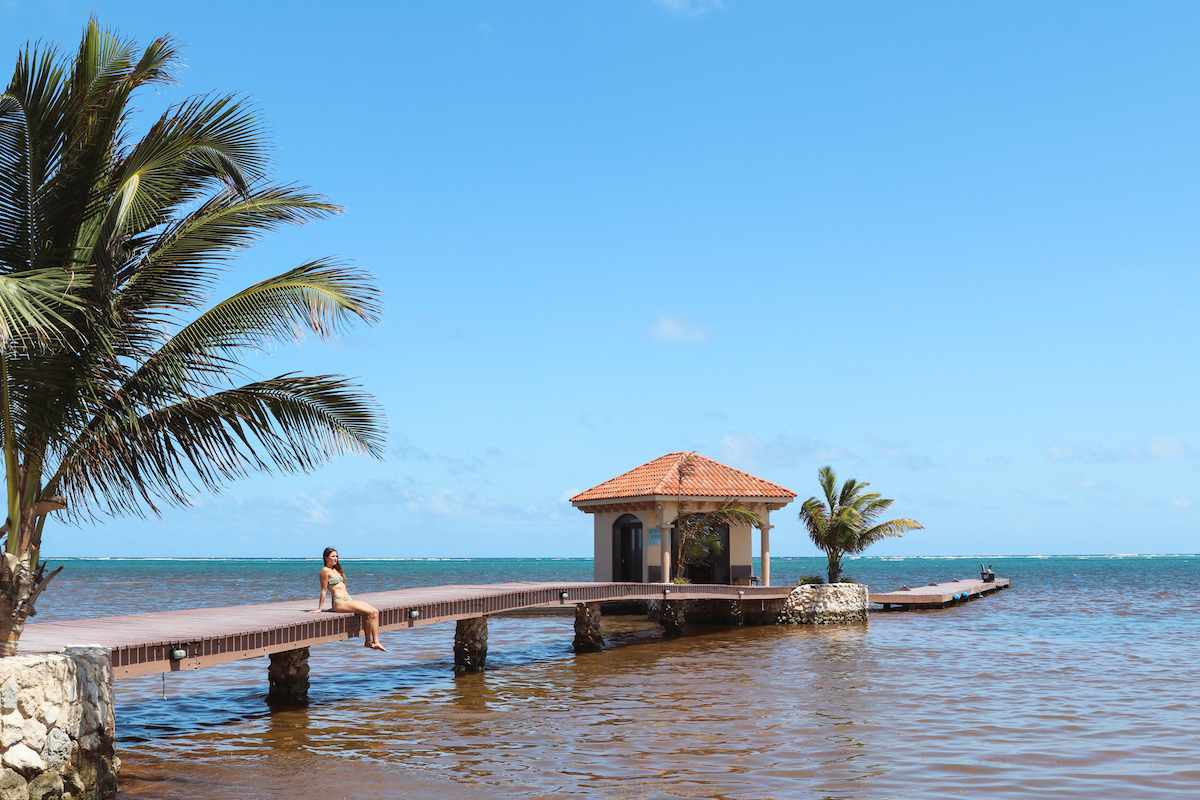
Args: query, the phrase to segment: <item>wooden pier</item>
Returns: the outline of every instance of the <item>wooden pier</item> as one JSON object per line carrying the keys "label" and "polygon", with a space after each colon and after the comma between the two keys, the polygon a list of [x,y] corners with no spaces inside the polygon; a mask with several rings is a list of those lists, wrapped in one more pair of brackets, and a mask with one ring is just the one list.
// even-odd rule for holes
{"label": "wooden pier", "polygon": [[906,587],[889,593],[869,593],[869,603],[882,605],[884,610],[895,610],[942,608],[989,594],[1009,587],[1011,580],[1006,578],[996,578],[990,581],[974,578],[957,580],[945,583],[932,583],[926,586]]}
{"label": "wooden pier", "polygon": [[[314,604],[309,600],[234,607],[193,609],[27,625],[20,641],[20,654],[54,653],[69,645],[97,644],[110,649],[114,679],[201,668],[228,662],[305,649],[313,645],[361,636],[361,619],[353,614],[310,613]],[[547,606],[573,606],[623,600],[685,600],[689,599],[776,600],[786,598],[793,586],[763,587],[693,584],[677,585],[634,583],[554,582],[424,587],[354,595],[380,610],[380,630],[393,631],[442,622],[468,620],[498,613]]]}

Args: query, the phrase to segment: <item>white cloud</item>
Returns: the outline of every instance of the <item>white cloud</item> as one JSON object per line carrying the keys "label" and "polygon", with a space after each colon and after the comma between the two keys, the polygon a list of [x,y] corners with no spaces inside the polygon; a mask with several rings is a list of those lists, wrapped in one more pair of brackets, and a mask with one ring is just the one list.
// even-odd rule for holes
{"label": "white cloud", "polygon": [[1189,508],[1193,506],[1193,503],[1186,497],[1181,496],[1171,499],[1171,507],[1182,508]]}
{"label": "white cloud", "polygon": [[725,8],[724,0],[654,0],[655,4],[672,15],[684,17],[693,17],[702,16],[712,11],[719,11]]}
{"label": "white cloud", "polygon": [[[413,460],[430,462],[435,461],[448,471],[453,476],[459,476],[470,473],[477,473],[482,467],[486,466],[484,460],[477,456],[454,456],[438,453],[431,453],[412,442],[407,438],[401,438],[390,450],[402,460]],[[482,452],[486,458],[495,459],[502,458],[504,454],[502,450],[493,446],[489,446]]]}
{"label": "white cloud", "polygon": [[1189,449],[1184,442],[1173,437],[1152,434],[1147,449],[1149,456],[1155,458],[1182,458],[1190,455]]}
{"label": "white cloud", "polygon": [[654,338],[666,341],[697,343],[707,341],[711,336],[711,329],[685,317],[663,314],[650,329],[650,333]]}
{"label": "white cloud", "polygon": [[1145,440],[1122,447],[1114,448],[1052,444],[1048,444],[1048,454],[1051,460],[1091,463],[1111,463],[1165,459],[1186,458],[1192,454],[1186,443],[1175,437],[1157,434],[1152,434]]}
{"label": "white cloud", "polygon": [[401,459],[410,459],[428,461],[432,459],[432,455],[427,451],[420,447],[412,443],[407,437],[401,439],[392,447],[392,451]]}
{"label": "white cloud", "polygon": [[833,461],[848,459],[859,460],[840,445],[805,437],[792,437],[781,435],[774,442],[766,443],[753,434],[727,433],[722,438],[722,458],[752,468],[760,466],[775,467],[788,467],[805,462],[827,463]]}
{"label": "white cloud", "polygon": [[919,502],[924,505],[929,506],[946,508],[953,507],[963,507],[964,503],[960,500],[955,498],[947,498],[937,495],[927,494],[919,498]]}
{"label": "white cloud", "polygon": [[329,522],[331,518],[329,512],[321,502],[307,494],[298,494],[293,498],[293,502],[304,514],[304,522],[315,524],[321,524]]}
{"label": "white cloud", "polygon": [[914,454],[907,442],[894,443],[872,436],[865,436],[864,441],[875,449],[876,453],[901,468],[913,470],[926,469],[934,466],[933,461],[926,456]]}
{"label": "white cloud", "polygon": [[1067,507],[1070,505],[1065,501],[1057,498],[1044,496],[1036,492],[1018,492],[1023,495],[1030,504],[1046,508],[1060,508]]}
{"label": "white cloud", "polygon": [[581,490],[577,488],[571,488],[564,491],[560,498],[560,502],[569,502],[570,498],[580,493]]}
{"label": "white cloud", "polygon": [[374,506],[394,509],[392,513],[399,513],[400,509],[419,517],[452,518],[456,519],[486,518],[490,524],[512,524],[555,515],[559,508],[538,509],[536,513],[470,490],[457,490],[443,486],[432,487],[410,476],[399,479],[383,479],[371,481],[364,485],[345,488],[338,498],[344,506]]}

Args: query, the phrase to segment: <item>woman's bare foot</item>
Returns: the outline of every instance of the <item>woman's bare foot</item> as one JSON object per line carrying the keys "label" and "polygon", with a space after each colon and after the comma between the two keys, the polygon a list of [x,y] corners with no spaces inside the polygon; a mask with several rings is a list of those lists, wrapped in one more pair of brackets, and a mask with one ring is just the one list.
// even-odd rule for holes
{"label": "woman's bare foot", "polygon": [[368,648],[380,651],[386,651],[387,649],[381,643],[377,642],[372,642],[365,645]]}

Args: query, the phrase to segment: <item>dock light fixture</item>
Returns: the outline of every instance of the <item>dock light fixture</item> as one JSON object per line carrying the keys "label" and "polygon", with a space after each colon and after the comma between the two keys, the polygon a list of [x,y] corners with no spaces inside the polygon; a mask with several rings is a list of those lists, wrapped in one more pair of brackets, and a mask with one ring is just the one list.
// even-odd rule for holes
{"label": "dock light fixture", "polygon": [[187,657],[187,653],[186,649],[176,646],[171,651],[171,658],[176,661],[180,661]]}
{"label": "dock light fixture", "polygon": [[564,601],[568,599],[568,592],[564,591],[565,592],[561,592],[560,597]]}
{"label": "dock light fixture", "polygon": [[416,619],[419,618],[420,614],[419,610],[415,609],[411,609],[408,616],[412,619]]}
{"label": "dock light fixture", "polygon": [[663,592],[665,596],[666,595],[671,593],[671,590],[668,588],[664,588]]}

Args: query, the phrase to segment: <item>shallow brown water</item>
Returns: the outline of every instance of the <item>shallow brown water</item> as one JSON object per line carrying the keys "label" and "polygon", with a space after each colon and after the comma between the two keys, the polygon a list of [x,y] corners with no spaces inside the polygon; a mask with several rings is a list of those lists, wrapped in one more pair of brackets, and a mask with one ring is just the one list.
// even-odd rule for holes
{"label": "shallow brown water", "polygon": [[985,599],[941,612],[873,614],[869,624],[832,627],[697,628],[681,639],[662,639],[658,627],[633,618],[604,618],[610,645],[603,653],[573,656],[570,618],[492,619],[489,672],[456,678],[449,669],[453,624],[384,635],[391,652],[377,655],[348,642],[313,649],[313,706],[304,710],[269,713],[264,706],[265,659],[173,676],[148,678],[118,682],[122,796],[145,798],[203,797],[215,800],[372,800],[397,797],[806,798],[1172,798],[1189,796],[1200,783],[1200,736],[1194,727],[1200,675],[1199,609],[1179,580],[1195,578],[1195,559],[1158,571],[1143,565],[1131,574],[1065,565]]}

